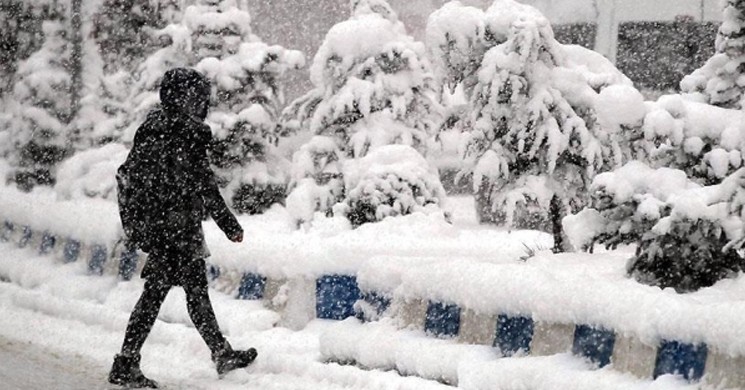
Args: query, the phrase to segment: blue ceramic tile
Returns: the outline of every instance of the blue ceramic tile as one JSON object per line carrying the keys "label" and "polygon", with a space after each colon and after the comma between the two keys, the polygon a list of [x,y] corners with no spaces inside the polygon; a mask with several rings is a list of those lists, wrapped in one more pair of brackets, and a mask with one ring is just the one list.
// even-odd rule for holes
{"label": "blue ceramic tile", "polygon": [[326,275],[316,279],[316,318],[327,319],[342,320],[355,315],[354,304],[360,297],[360,292],[355,276],[341,275]]}
{"label": "blue ceramic tile", "polygon": [[526,354],[530,352],[530,345],[532,340],[534,329],[534,323],[531,318],[521,316],[513,317],[505,315],[499,315],[497,319],[496,334],[494,346],[499,348],[503,355],[507,357],[512,356],[521,351]]}
{"label": "blue ceramic tile", "polygon": [[460,324],[460,309],[457,305],[451,304],[446,304],[438,302],[430,302],[427,309],[425,321],[425,332],[432,334],[439,337],[453,337],[458,336]]}

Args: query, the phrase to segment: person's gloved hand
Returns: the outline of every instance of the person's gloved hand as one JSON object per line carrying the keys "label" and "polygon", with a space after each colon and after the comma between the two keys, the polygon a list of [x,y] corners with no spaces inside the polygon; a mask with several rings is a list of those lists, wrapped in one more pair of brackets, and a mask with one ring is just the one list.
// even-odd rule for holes
{"label": "person's gloved hand", "polygon": [[238,233],[229,238],[232,242],[239,243],[243,241],[243,233],[242,231]]}

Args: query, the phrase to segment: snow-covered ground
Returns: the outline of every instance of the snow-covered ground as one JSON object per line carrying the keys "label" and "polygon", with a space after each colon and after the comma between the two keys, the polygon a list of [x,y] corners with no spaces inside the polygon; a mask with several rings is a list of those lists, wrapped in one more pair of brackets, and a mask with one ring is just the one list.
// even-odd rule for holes
{"label": "snow-covered ground", "polygon": [[[60,264],[51,257],[37,256],[32,249],[20,249],[11,243],[1,243],[0,249],[0,318],[0,380],[3,389],[78,389],[107,388],[106,377],[113,355],[118,351],[129,314],[142,289],[142,281],[121,282],[112,276],[94,277],[87,275],[85,263]],[[182,290],[174,288],[165,302],[152,333],[143,350],[143,370],[168,388],[199,389],[440,389],[448,386],[415,377],[403,377],[394,372],[366,371],[353,367],[320,363],[319,336],[330,324],[321,320],[311,322],[304,330],[296,332],[274,326],[279,318],[277,313],[264,309],[259,302],[238,300],[216,291],[211,292],[218,319],[227,336],[236,348],[256,347],[261,354],[250,370],[231,373],[221,381],[217,378],[206,347],[190,323]],[[473,225],[475,220],[469,198],[454,202],[458,222]]]}
{"label": "snow-covered ground", "polygon": [[[459,367],[460,387],[476,389],[486,388],[513,389],[572,389],[582,381],[583,388],[624,389],[668,389],[697,388],[671,376],[663,376],[655,381],[639,379],[610,369],[592,370],[582,359],[565,354],[548,357],[501,359],[488,347],[459,345],[451,341],[433,339],[418,331],[397,331],[385,322],[380,323],[378,337],[349,321],[342,323],[315,319],[299,332],[277,326],[280,314],[267,309],[258,301],[239,300],[218,291],[211,292],[218,319],[229,340],[236,348],[256,347],[259,351],[258,361],[247,370],[232,373],[220,380],[215,373],[206,347],[191,324],[186,311],[184,293],[175,288],[166,300],[154,329],[143,350],[143,371],[170,389],[439,389],[452,388],[441,383],[412,376],[403,376],[395,371],[364,370],[357,367],[325,363],[324,342],[332,334],[342,337],[353,337],[351,345],[363,343],[369,347],[368,356],[381,355],[377,341],[398,338],[404,341],[395,346],[397,358],[428,367],[412,367],[412,371],[450,366],[449,361],[465,355],[479,357],[470,364]],[[0,243],[0,341],[0,381],[5,389],[74,389],[107,388],[106,377],[113,355],[118,351],[129,314],[142,288],[142,281],[121,282],[111,275],[89,276],[84,261],[61,265],[50,256],[39,257],[32,249],[20,249],[11,243]],[[452,198],[450,204],[456,229],[462,233],[487,234],[485,227],[476,227],[472,198]],[[506,253],[510,253],[510,243],[498,243]],[[224,245],[217,244],[215,250],[219,256]],[[527,236],[513,235],[513,241],[519,241]],[[494,230],[489,234],[505,234]]]}
{"label": "snow-covered ground", "polygon": [[[130,309],[134,304],[142,287],[142,281],[119,282],[113,277],[87,277],[81,263],[64,265],[56,264],[48,257],[35,257],[32,252],[5,243],[1,245],[0,273],[14,282],[0,282],[0,381],[3,389],[76,389],[107,388],[105,380],[114,353],[118,351]],[[221,293],[212,292],[218,318],[227,336],[236,348],[256,347],[260,352],[257,362],[247,371],[234,372],[219,381],[211,362],[208,350],[188,320],[183,292],[175,288],[167,299],[152,333],[143,350],[143,371],[172,389],[405,389],[438,389],[446,386],[414,377],[402,377],[395,373],[365,371],[355,368],[319,362],[318,334],[329,325],[323,321],[315,321],[299,333],[272,326],[278,315],[265,309],[258,302],[236,300]]]}
{"label": "snow-covered ground", "polygon": [[[120,282],[111,276],[97,277],[88,276],[82,263],[62,265],[47,257],[37,257],[30,251],[4,242],[1,246],[0,273],[8,281],[0,283],[0,380],[4,389],[80,389],[107,388],[105,380],[112,357],[119,347],[130,309],[134,304],[142,287],[142,281]],[[258,302],[237,300],[218,292],[211,292],[218,318],[229,339],[238,348],[257,347],[260,353],[256,363],[246,371],[237,371],[219,381],[209,358],[209,352],[189,322],[182,290],[174,289],[166,301],[154,329],[143,350],[143,370],[172,389],[447,389],[446,385],[411,376],[405,377],[393,372],[367,371],[351,366],[322,363],[318,338],[337,324],[317,319],[300,332],[272,326],[279,319],[276,313],[266,310]],[[561,355],[553,358],[531,358],[515,362],[481,361],[479,366],[482,371],[469,377],[491,380],[488,371],[495,370],[502,373],[499,378],[500,389],[522,389],[525,383],[538,389],[571,388],[572,378],[602,383],[604,388],[622,389],[626,385],[642,389],[662,389],[695,388],[669,376],[653,382],[640,380],[610,370],[592,371],[578,358]],[[419,334],[407,345],[413,357],[425,347],[436,351],[441,340],[428,340]],[[454,348],[473,348],[475,353],[483,352],[485,347],[450,346],[440,350],[449,353]],[[478,389],[485,382],[472,380],[460,385]],[[447,360],[452,357],[435,355],[430,358]]]}

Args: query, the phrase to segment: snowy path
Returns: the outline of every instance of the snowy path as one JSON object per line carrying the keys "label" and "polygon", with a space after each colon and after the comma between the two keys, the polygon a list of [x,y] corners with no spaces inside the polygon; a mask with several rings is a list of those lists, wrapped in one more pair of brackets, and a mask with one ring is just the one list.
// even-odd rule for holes
{"label": "snowy path", "polygon": [[[0,389],[110,389],[105,380],[114,354],[118,351],[129,314],[142,289],[142,281],[120,282],[113,276],[92,277],[87,275],[85,262],[61,264],[48,257],[38,257],[32,250],[20,249],[10,243],[0,243]],[[191,324],[185,309],[185,298],[182,289],[173,289],[165,301],[155,326],[143,350],[143,371],[169,389],[278,389],[441,390],[454,388],[436,382],[414,377],[403,377],[394,372],[366,371],[355,367],[321,363],[319,336],[330,328],[330,322],[317,320],[298,332],[275,326],[279,318],[276,312],[265,309],[259,302],[240,300],[215,291],[210,292],[221,327],[235,348],[257,347],[260,357],[248,370],[231,373],[221,380],[217,378],[206,347]],[[502,383],[501,390],[532,388],[538,390],[576,389],[574,381],[584,377],[593,389],[617,389],[662,390],[695,388],[665,377],[653,382],[630,377],[609,370],[589,371],[575,357],[558,357],[494,361],[498,366],[473,367],[476,381],[461,383],[467,389],[493,389],[496,383]],[[455,225],[474,230],[486,229],[476,223],[472,200],[465,198],[453,202]],[[447,352],[439,351],[426,355],[434,367],[438,361],[452,357]],[[418,345],[414,354],[422,352]]]}
{"label": "snowy path", "polygon": [[79,356],[52,354],[40,348],[34,344],[15,341],[0,337],[0,382],[5,390],[30,390],[65,389],[90,389],[101,388],[101,378],[102,369],[91,362]]}
{"label": "snowy path", "polygon": [[[0,282],[0,378],[3,389],[106,389],[105,377],[113,355],[118,349],[129,311],[137,297],[140,282],[120,283],[110,277],[87,277],[78,264],[59,265],[8,244],[0,244],[0,277],[14,282]],[[229,338],[237,347],[256,346],[261,356],[250,370],[231,373],[222,380],[218,380],[209,358],[209,354],[195,330],[188,323],[182,293],[174,289],[166,301],[158,321],[143,351],[143,370],[170,389],[441,389],[448,388],[438,383],[411,377],[403,377],[391,372],[364,371],[357,368],[318,363],[318,334],[329,324],[317,320],[300,332],[271,327],[272,314],[254,302],[238,301],[220,294],[214,294],[216,312]],[[228,318],[228,311],[236,314]],[[233,317],[241,318],[241,325]]]}

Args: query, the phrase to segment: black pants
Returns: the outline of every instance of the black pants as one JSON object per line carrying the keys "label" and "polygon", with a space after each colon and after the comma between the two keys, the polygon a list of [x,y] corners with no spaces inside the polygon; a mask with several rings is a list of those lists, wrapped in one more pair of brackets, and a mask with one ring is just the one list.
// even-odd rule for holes
{"label": "black pants", "polygon": [[[188,312],[193,323],[203,339],[214,355],[226,348],[227,342],[219,328],[208,294],[208,284],[204,267],[203,265],[200,272],[185,272],[180,279],[181,284],[185,290]],[[145,283],[143,292],[130,317],[121,351],[122,355],[133,356],[139,354],[142,347],[154,324],[161,306],[172,286],[159,278],[148,277]],[[197,264],[204,264],[204,260],[197,260]]]}

